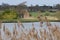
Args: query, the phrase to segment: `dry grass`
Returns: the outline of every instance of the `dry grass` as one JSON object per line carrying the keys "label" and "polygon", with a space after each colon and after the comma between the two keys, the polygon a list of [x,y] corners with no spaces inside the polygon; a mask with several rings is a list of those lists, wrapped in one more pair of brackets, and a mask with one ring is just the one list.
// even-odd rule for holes
{"label": "dry grass", "polygon": [[[32,23],[32,28],[29,30],[29,33],[28,30],[25,29],[22,23],[18,21],[18,28],[20,28],[22,32],[20,32],[20,30],[17,31],[16,24],[14,24],[15,25],[12,33],[9,30],[8,28],[5,28],[5,25],[3,27],[1,27],[2,24],[0,23],[0,40],[9,40],[10,37],[10,40],[60,40],[60,30],[59,30],[60,28],[57,25],[54,25],[54,27],[51,25],[51,23],[48,21],[48,19],[45,17],[46,20],[46,24],[48,29],[48,31],[46,29],[44,29],[42,24],[43,24],[43,22],[41,18],[38,19],[40,20],[40,28],[39,31],[37,31],[34,26],[34,23]],[[4,35],[6,37],[5,39],[4,38],[2,38],[2,36],[1,36],[1,28],[3,28],[3,31],[5,35]],[[28,33],[26,33],[27,31]],[[22,26],[22,27],[21,27]],[[21,28],[22,28],[22,29]]]}

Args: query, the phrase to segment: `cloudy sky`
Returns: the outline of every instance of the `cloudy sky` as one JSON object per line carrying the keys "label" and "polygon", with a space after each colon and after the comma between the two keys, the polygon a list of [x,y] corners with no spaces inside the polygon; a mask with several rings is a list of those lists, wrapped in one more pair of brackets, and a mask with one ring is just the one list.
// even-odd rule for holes
{"label": "cloudy sky", "polygon": [[30,6],[31,4],[34,5],[38,5],[36,4],[41,5],[51,5],[60,4],[60,0],[0,0],[0,5],[3,3],[7,3],[11,5],[16,5],[21,3],[25,1],[27,1],[26,5]]}

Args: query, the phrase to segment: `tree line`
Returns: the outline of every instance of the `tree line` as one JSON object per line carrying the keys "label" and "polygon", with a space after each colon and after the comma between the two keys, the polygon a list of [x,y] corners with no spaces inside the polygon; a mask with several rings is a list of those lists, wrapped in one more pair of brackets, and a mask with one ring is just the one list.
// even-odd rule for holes
{"label": "tree line", "polygon": [[[12,9],[17,8],[15,9],[20,8],[22,9],[23,7],[23,9],[29,7],[27,5],[23,4],[19,5],[21,4],[17,5],[11,5],[3,3],[2,4],[1,6],[0,4],[0,10],[3,10],[12,8],[14,8]],[[56,4],[55,6],[50,6],[54,8],[60,9],[60,4]],[[35,7],[41,7],[39,5],[35,5]],[[29,6],[32,7],[33,7],[33,5]],[[48,5],[44,5],[42,6],[46,6]]]}

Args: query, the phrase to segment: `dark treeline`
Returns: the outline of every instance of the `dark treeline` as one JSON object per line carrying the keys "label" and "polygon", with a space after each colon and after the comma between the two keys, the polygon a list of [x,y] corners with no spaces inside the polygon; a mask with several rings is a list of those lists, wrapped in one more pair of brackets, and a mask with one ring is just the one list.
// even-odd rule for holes
{"label": "dark treeline", "polygon": [[56,4],[56,6],[47,6],[45,5],[41,6],[37,5],[33,6],[34,5],[30,6],[25,5],[25,1],[24,3],[16,5],[11,5],[3,3],[4,4],[0,5],[0,11],[2,11],[8,9],[12,10],[13,9],[18,10],[27,9],[29,11],[48,11],[46,10],[51,11],[55,11],[60,10],[60,4]]}

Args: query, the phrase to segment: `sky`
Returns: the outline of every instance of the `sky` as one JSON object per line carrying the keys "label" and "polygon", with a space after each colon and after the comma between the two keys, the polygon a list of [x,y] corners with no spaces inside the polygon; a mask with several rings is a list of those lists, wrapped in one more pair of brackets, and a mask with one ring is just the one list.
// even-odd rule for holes
{"label": "sky", "polygon": [[25,1],[27,2],[26,5],[30,6],[31,4],[34,5],[47,5],[52,6],[58,4],[60,4],[60,0],[0,0],[0,6],[2,3],[6,3],[12,5],[16,5],[21,3]]}

